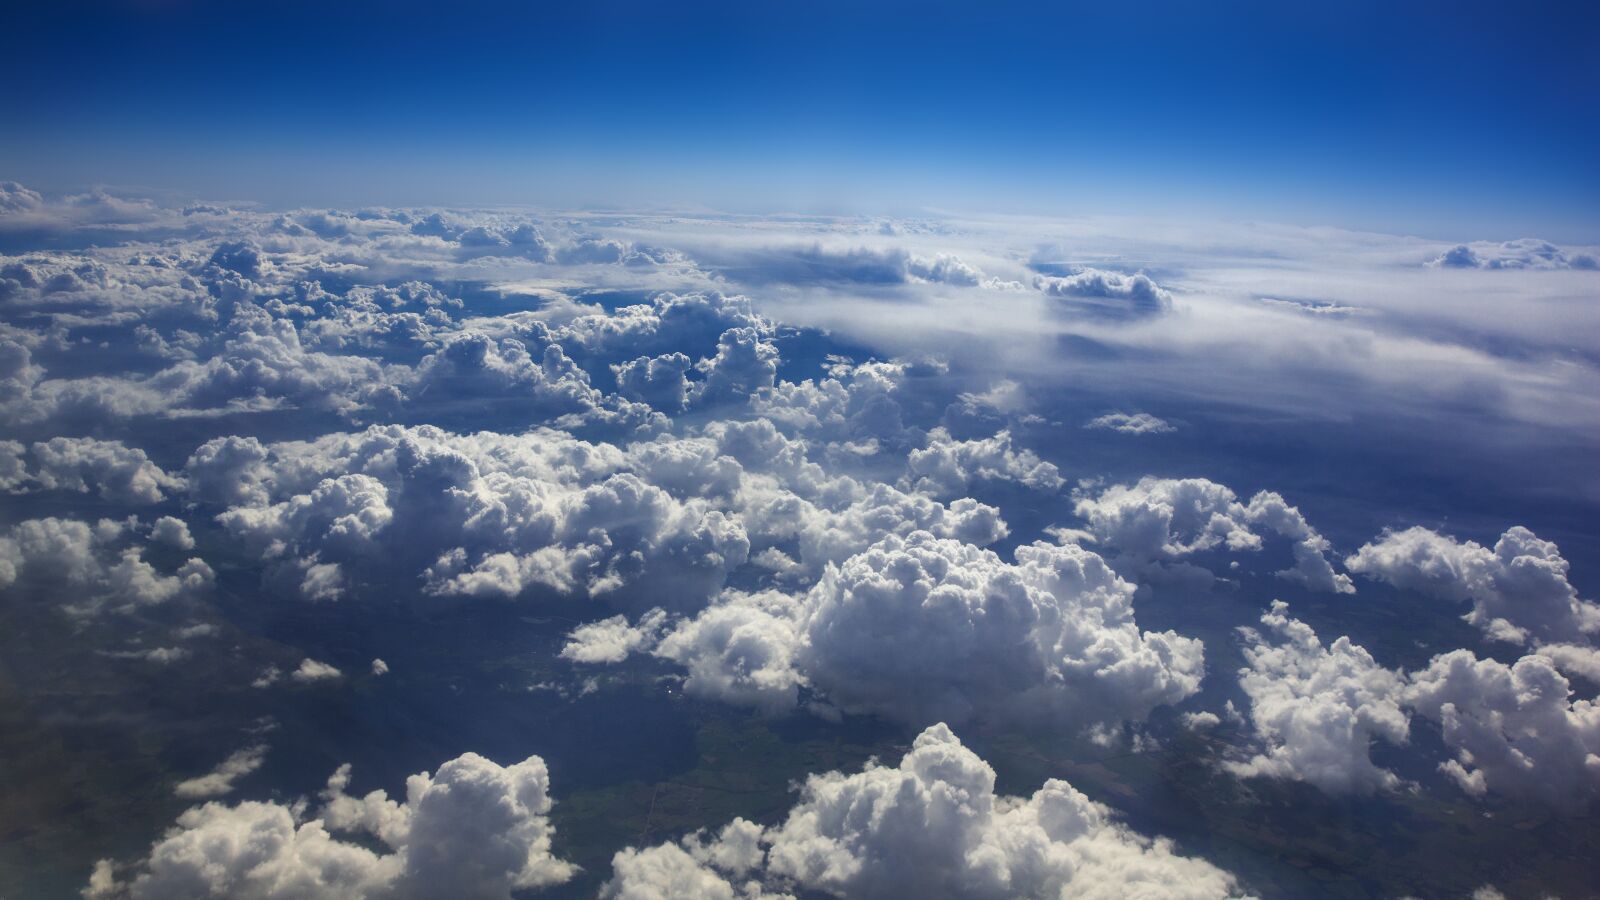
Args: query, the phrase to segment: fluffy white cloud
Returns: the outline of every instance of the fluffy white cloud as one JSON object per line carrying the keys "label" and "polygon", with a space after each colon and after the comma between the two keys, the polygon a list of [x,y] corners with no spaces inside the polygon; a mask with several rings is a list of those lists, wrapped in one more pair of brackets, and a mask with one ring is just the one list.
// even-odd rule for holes
{"label": "fluffy white cloud", "polygon": [[336,680],[342,677],[341,671],[332,665],[306,657],[301,663],[289,676],[294,681],[305,684]]}
{"label": "fluffy white cloud", "polygon": [[[658,295],[651,303],[575,318],[554,329],[535,318],[516,315],[454,321],[447,310],[461,305],[429,285],[409,281],[397,287],[358,285],[336,294],[294,276],[331,263],[290,245],[273,249],[245,240],[220,242],[204,251],[134,260],[90,258],[66,269],[55,263],[10,263],[0,289],[35,305],[70,296],[73,307],[136,329],[140,346],[172,363],[154,374],[48,379],[25,345],[8,341],[0,404],[22,422],[60,421],[94,425],[111,418],[156,414],[190,416],[301,407],[329,410],[351,417],[400,414],[425,421],[452,420],[475,411],[455,404],[465,394],[497,401],[497,411],[552,419],[567,416],[632,428],[659,428],[662,423],[649,409],[595,388],[581,364],[619,362],[656,351],[716,352],[717,337],[730,329],[752,329],[757,336],[752,361],[737,358],[744,345],[735,342],[721,364],[706,363],[713,397],[756,386],[777,352],[763,339],[773,326],[750,311],[748,300],[716,294]],[[197,331],[139,321],[141,312],[157,301],[212,331],[223,321],[219,339],[207,340]]]}
{"label": "fluffy white cloud", "polygon": [[1593,700],[1573,699],[1571,686],[1546,656],[1529,654],[1510,666],[1491,659],[1479,659],[1469,650],[1457,650],[1434,658],[1427,669],[1414,674],[1404,697],[1409,706],[1440,725],[1444,741],[1457,755],[1440,766],[1466,792],[1478,797],[1490,791],[1537,800],[1560,809],[1577,811],[1600,794],[1600,707]]}
{"label": "fluffy white cloud", "polygon": [[264,485],[272,476],[266,449],[257,438],[229,436],[210,440],[195,450],[185,464],[189,495],[202,501],[231,505],[261,506],[269,502],[270,496]]}
{"label": "fluffy white cloud", "polygon": [[753,311],[749,298],[712,292],[677,294],[663,292],[654,296],[649,303],[624,307],[607,314],[594,314],[576,318],[552,334],[580,358],[617,362],[648,356],[681,352],[698,357],[715,351],[721,335],[732,329],[747,328],[765,334],[775,326]]}
{"label": "fluffy white cloud", "polygon": [[[944,504],[920,494],[907,494],[884,484],[875,484],[861,498],[840,509],[818,509],[800,506],[796,527],[802,561],[812,568],[831,562],[840,562],[887,536],[904,536],[920,531],[978,546],[984,546],[1004,538],[1009,531],[997,508],[966,497]],[[786,506],[789,498],[780,496],[776,500]]]}
{"label": "fluffy white cloud", "polygon": [[1542,644],[1533,652],[1547,659],[1562,672],[1582,677],[1594,682],[1600,683],[1600,648],[1577,644]]}
{"label": "fluffy white cloud", "polygon": [[151,540],[182,550],[192,550],[195,546],[195,542],[187,524],[183,520],[168,516],[162,516],[153,525],[151,531]]}
{"label": "fluffy white cloud", "polygon": [[166,575],[144,559],[144,547],[132,540],[133,530],[128,523],[102,519],[93,525],[73,519],[45,518],[25,520],[0,533],[0,590],[9,589],[54,601],[73,614],[86,615],[109,609],[122,609],[157,604],[210,589],[215,577],[210,565],[193,557]]}
{"label": "fluffy white cloud", "polygon": [[1288,616],[1288,605],[1276,600],[1260,621],[1269,634],[1242,628],[1247,667],[1240,670],[1240,684],[1250,699],[1250,722],[1263,750],[1248,761],[1231,763],[1228,768],[1244,776],[1270,776],[1304,781],[1331,792],[1362,791],[1399,786],[1398,776],[1373,764],[1368,751],[1375,738],[1403,745],[1409,738],[1409,718],[1402,708],[1404,675],[1380,666],[1365,649],[1342,637],[1325,647],[1310,626]]}
{"label": "fluffy white cloud", "polygon": [[977,286],[985,280],[982,271],[954,256],[947,254],[939,254],[932,258],[912,256],[907,261],[907,271],[912,277],[931,282],[967,286]]}
{"label": "fluffy white cloud", "polygon": [[1600,604],[1581,599],[1567,577],[1569,565],[1553,542],[1541,540],[1531,531],[1518,525],[1506,531],[1491,550],[1471,541],[1461,542],[1422,527],[1386,532],[1375,542],[1366,545],[1344,562],[1350,571],[1447,601],[1471,603],[1472,608],[1465,618],[1493,638],[1516,643],[1590,643],[1600,631]]}
{"label": "fluffy white cloud", "polygon": [[[711,422],[702,437],[641,440],[623,450],[544,430],[516,436],[485,433],[458,435],[435,428],[374,427],[364,432],[265,446],[250,440],[218,439],[198,449],[186,469],[193,495],[233,504],[217,518],[252,551],[285,567],[280,575],[308,596],[336,596],[361,580],[362,568],[386,558],[426,560],[417,573],[429,590],[442,594],[512,596],[533,588],[598,595],[635,610],[662,604],[682,611],[701,608],[753,551],[788,546],[800,557],[795,576],[816,577],[828,562],[839,562],[885,536],[923,530],[981,545],[1000,539],[1008,532],[997,508],[966,498],[943,503],[922,494],[829,474],[809,458],[809,442],[784,436],[769,420]],[[1036,480],[1051,470],[1014,450],[1008,462]]]}
{"label": "fluffy white cloud", "polygon": [[1295,564],[1292,568],[1278,573],[1279,577],[1300,583],[1311,589],[1339,593],[1355,593],[1355,588],[1349,576],[1336,571],[1329,557],[1333,549],[1331,543],[1312,527],[1297,507],[1291,506],[1278,493],[1261,491],[1252,498],[1245,511],[1246,521],[1270,530],[1291,541]]}
{"label": "fluffy white cloud", "polygon": [[1075,506],[1077,514],[1087,520],[1091,532],[1099,542],[1138,563],[1158,562],[1223,547],[1231,551],[1253,551],[1261,548],[1263,539],[1251,526],[1262,527],[1292,541],[1295,566],[1277,574],[1316,590],[1344,593],[1355,592],[1349,577],[1336,571],[1327,557],[1332,545],[1309,524],[1302,514],[1276,493],[1261,491],[1245,506],[1230,488],[1205,479],[1161,479],[1147,476],[1134,485],[1116,485],[1093,497],[1082,497]]}
{"label": "fluffy white cloud", "polygon": [[24,458],[22,445],[15,442],[0,442],[0,489],[18,492],[32,489],[95,492],[107,500],[130,503],[159,503],[166,497],[164,492],[182,489],[183,482],[154,464],[143,450],[126,446],[123,442],[84,438],[55,437],[47,441],[34,443]]}
{"label": "fluffy white cloud", "polygon": [[613,856],[613,877],[602,887],[601,896],[607,900],[668,900],[693,897],[708,900],[766,900],[793,899],[791,894],[769,892],[752,871],[761,863],[764,854],[758,842],[762,833],[761,827],[737,818],[712,839],[700,834],[691,835],[678,844],[669,843],[642,849],[626,848]]}
{"label": "fluffy white cloud", "polygon": [[810,591],[798,598],[777,593],[733,594],[671,630],[654,652],[686,666],[688,692],[773,711],[793,709],[802,685],[843,710],[881,715],[918,724],[979,719],[1016,724],[1051,721],[1082,726],[1145,716],[1154,706],[1178,702],[1196,691],[1204,668],[1201,642],[1169,632],[1140,632],[1132,615],[1133,586],[1116,576],[1097,555],[1076,545],[1033,544],[1018,549],[1015,563],[961,541],[917,531],[903,538],[893,534],[828,571]]}
{"label": "fluffy white cloud", "polygon": [[688,356],[679,351],[652,357],[643,356],[612,366],[620,395],[647,404],[670,413],[681,411],[688,401],[691,385],[686,376],[694,367]]}
{"label": "fluffy white cloud", "polygon": [[1097,555],[1076,545],[1034,544],[1017,549],[1015,564],[1007,564],[991,551],[921,532],[904,538],[890,537],[826,574],[808,597],[800,665],[830,700],[848,709],[865,709],[918,722],[940,719],[963,721],[978,715],[1023,722],[1053,715],[1081,723],[1142,717],[1151,707],[1184,699],[1196,690],[1204,668],[1201,643],[1172,633],[1140,632],[1133,618],[1133,586],[1121,580]]}
{"label": "fluffy white cloud", "polygon": [[1075,512],[1085,519],[1098,541],[1121,553],[1142,560],[1173,558],[1222,546],[1234,551],[1258,549],[1262,539],[1250,530],[1241,504],[1231,489],[1204,479],[1161,479],[1147,476],[1134,485],[1115,485],[1095,497],[1079,499]]}
{"label": "fluffy white cloud", "polygon": [[706,375],[704,381],[695,385],[694,396],[698,402],[709,404],[721,402],[743,402],[762,390],[771,388],[775,384],[779,355],[776,346],[769,341],[761,329],[746,327],[727,330],[719,337],[716,355],[702,362],[698,368]]}
{"label": "fluffy white cloud", "polygon": [[387,489],[381,481],[366,474],[350,474],[323,480],[307,494],[297,495],[281,503],[263,507],[235,507],[219,516],[218,521],[228,530],[248,540],[256,551],[275,556],[295,545],[311,543],[319,549],[338,553],[352,553],[370,545],[393,519]]}
{"label": "fluffy white cloud", "polygon": [[[295,324],[258,309],[237,308],[230,324],[230,335],[219,352],[204,362],[181,362],[136,384],[140,389],[159,395],[158,408],[169,409],[215,410],[263,399],[284,403],[347,412],[375,403],[391,402],[394,393],[390,383],[403,377],[373,360],[361,356],[335,355],[305,349]],[[130,405],[124,415],[145,411],[150,407]]]}
{"label": "fluffy white cloud", "polygon": [[1010,480],[1044,492],[1057,490],[1065,483],[1056,466],[1043,460],[1031,450],[1014,448],[1010,431],[1001,431],[990,438],[966,441],[955,440],[944,428],[936,428],[929,434],[927,446],[909,454],[907,479],[912,489],[926,492],[935,496],[960,496],[972,482],[980,480]]}
{"label": "fluffy white cloud", "polygon": [[1169,841],[1147,839],[1114,820],[1109,810],[1056,778],[1027,798],[996,795],[994,770],[940,723],[925,730],[896,767],[871,764],[859,773],[832,772],[810,776],[783,824],[764,830],[738,819],[713,838],[693,835],[681,844],[621,852],[614,862],[614,875],[602,894],[618,898],[682,896],[685,889],[715,897],[756,896],[795,888],[842,897],[1113,897],[1216,898],[1239,895],[1235,878],[1205,861],[1178,855]]}
{"label": "fluffy white cloud", "polygon": [[452,338],[421,362],[406,393],[413,404],[441,404],[449,415],[459,415],[461,404],[496,403],[501,414],[510,413],[537,421],[592,417],[644,425],[651,421],[648,411],[614,403],[592,385],[586,372],[570,359],[560,345],[552,342],[541,346],[512,338],[493,339],[481,333],[468,333]]}
{"label": "fluffy white cloud", "polygon": [[1136,318],[1161,315],[1172,309],[1172,296],[1142,272],[1132,275],[1088,268],[1067,277],[1039,276],[1034,283],[1045,295],[1063,301],[1069,308],[1112,318]]}
{"label": "fluffy white cloud", "polygon": [[[342,767],[330,778],[319,814],[308,818],[304,804],[246,801],[230,807],[213,802],[186,811],[122,885],[116,884],[110,864],[98,866],[91,887],[104,897],[124,893],[133,899],[250,897],[307,900],[314,898],[512,898],[513,892],[559,884],[569,880],[576,869],[551,853],[549,773],[539,756],[505,767],[470,752],[443,764],[435,774],[421,773],[408,779],[405,800],[396,802],[380,789],[358,799],[348,794],[349,766]],[[333,831],[368,835],[364,841],[342,840]]]}
{"label": "fluffy white cloud", "polygon": [[[697,606],[724,581],[728,572],[747,561],[750,542],[739,520],[698,501],[678,503],[668,493],[625,472],[536,508],[543,521],[534,522],[544,534],[531,551],[508,550],[486,555],[472,563],[463,549],[444,555],[429,571],[430,589],[445,594],[512,596],[535,585],[566,592],[580,589],[626,602],[645,589],[641,576],[651,574],[648,594],[672,606]],[[515,497],[524,503],[535,498]]]}
{"label": "fluffy white cloud", "polygon": [[786,431],[825,441],[899,438],[906,430],[897,396],[909,369],[905,363],[869,362],[858,365],[841,364],[833,369],[830,377],[800,382],[782,382],[752,401],[753,410]]}
{"label": "fluffy white cloud", "polygon": [[1445,745],[1455,754],[1438,767],[1465,792],[1477,798],[1492,793],[1532,801],[1572,813],[1600,795],[1600,704],[1574,697],[1571,685],[1558,669],[1576,659],[1580,668],[1593,661],[1585,649],[1556,644],[1508,665],[1461,649],[1434,657],[1426,668],[1409,674],[1379,666],[1367,652],[1344,636],[1325,648],[1308,625],[1288,616],[1286,605],[1278,601],[1261,619],[1269,635],[1243,628],[1248,666],[1240,671],[1240,683],[1251,700],[1250,720],[1261,751],[1250,759],[1227,763],[1236,774],[1302,780],[1335,792],[1398,787],[1398,776],[1373,764],[1368,751],[1375,739],[1405,745],[1410,733],[1410,715],[1415,713],[1438,724]]}
{"label": "fluffy white cloud", "polygon": [[637,625],[629,626],[626,616],[620,615],[584,625],[574,629],[559,656],[579,663],[610,663],[622,661],[634,652],[654,644],[656,636],[665,620],[665,612],[656,609],[642,617]]}
{"label": "fluffy white cloud", "polygon": [[689,694],[778,714],[796,709],[800,687],[808,682],[794,659],[801,646],[800,607],[796,599],[774,591],[755,594],[733,593],[693,618],[679,623],[654,649],[656,655],[684,666],[688,673],[683,689]]}
{"label": "fluffy white cloud", "polygon": [[35,210],[44,205],[43,197],[37,192],[29,189],[19,183],[11,181],[2,181],[0,185],[0,212],[11,214]]}
{"label": "fluffy white cloud", "polygon": [[[711,573],[742,560],[737,525],[700,499],[682,504],[668,492],[625,470],[628,457],[615,447],[578,441],[560,432],[538,431],[516,436],[485,433],[458,435],[436,429],[389,426],[354,434],[331,434],[315,442],[278,444],[248,455],[251,465],[268,454],[254,499],[286,497],[274,504],[237,506],[223,514],[223,522],[264,551],[293,544],[331,559],[380,556],[398,547],[426,561],[447,557],[432,568],[439,591],[516,593],[524,584],[589,585],[603,591],[629,579],[617,567],[649,561],[631,554],[655,549],[660,564]],[[634,457],[645,472],[659,472],[670,484],[692,476],[694,453],[675,453],[678,448],[646,443]],[[721,565],[689,552],[695,540],[704,539],[728,552]],[[448,580],[481,569],[483,577],[470,575],[450,586]],[[497,588],[491,577],[499,574],[507,579]]]}

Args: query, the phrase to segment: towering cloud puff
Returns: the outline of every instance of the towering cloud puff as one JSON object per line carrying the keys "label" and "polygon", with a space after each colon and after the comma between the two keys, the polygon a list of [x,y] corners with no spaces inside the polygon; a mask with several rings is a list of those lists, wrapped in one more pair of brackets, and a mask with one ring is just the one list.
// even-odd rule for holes
{"label": "towering cloud puff", "polygon": [[1018,549],[1016,564],[1006,564],[994,552],[919,532],[906,538],[890,537],[828,573],[809,595],[799,664],[828,697],[845,708],[868,710],[921,722],[942,719],[965,721],[980,713],[1017,721],[1054,714],[1077,723],[1142,716],[1156,705],[1179,701],[1196,691],[1204,668],[1202,644],[1173,633],[1141,633],[1134,622],[1131,585],[1117,577],[1096,554],[1075,545],[1035,544]]}
{"label": "towering cloud puff", "polygon": [[715,352],[720,336],[732,328],[751,328],[764,334],[774,329],[772,323],[753,311],[749,298],[712,293],[656,294],[649,303],[623,307],[611,313],[578,317],[558,332],[557,336],[576,358],[617,361],[652,355],[682,352],[697,357]]}
{"label": "towering cloud puff", "polygon": [[680,351],[651,357],[643,356],[611,366],[618,388],[618,393],[627,398],[645,403],[669,413],[680,412],[687,402],[691,385],[686,375],[694,366],[689,357]]}
{"label": "towering cloud puff", "polygon": [[1203,479],[1162,479],[1146,477],[1133,486],[1113,485],[1097,497],[1080,499],[1075,508],[1101,543],[1129,556],[1146,560],[1177,557],[1222,546],[1232,550],[1258,549],[1261,539],[1249,529],[1244,510],[1233,491],[1222,485]]}
{"label": "towering cloud puff", "polygon": [[1409,737],[1409,718],[1401,708],[1403,675],[1378,665],[1366,650],[1342,636],[1326,648],[1309,625],[1287,616],[1287,604],[1278,601],[1260,618],[1270,637],[1251,629],[1242,629],[1248,666],[1240,671],[1240,683],[1251,701],[1250,717],[1257,737],[1265,749],[1246,762],[1230,764],[1232,770],[1245,776],[1262,775],[1305,781],[1331,792],[1362,791],[1399,786],[1398,776],[1371,763],[1369,748],[1375,737],[1403,745]]}
{"label": "towering cloud puff", "polygon": [[976,286],[985,281],[983,272],[955,256],[941,253],[932,258],[912,256],[907,259],[906,267],[908,274],[915,278],[930,282],[966,286]]}
{"label": "towering cloud puff", "polygon": [[675,627],[655,651],[689,669],[688,692],[775,711],[792,708],[803,684],[839,709],[920,723],[978,720],[1026,725],[1053,722],[1082,726],[1145,716],[1155,706],[1180,701],[1196,692],[1204,670],[1202,643],[1170,632],[1139,632],[1132,611],[1133,586],[1116,576],[1096,554],[1074,545],[1036,544],[1020,548],[1010,565],[990,551],[923,531],[889,537],[833,568],[805,595],[793,599],[777,593],[731,596]]}
{"label": "towering cloud puff", "polygon": [[[795,710],[800,689],[809,682],[795,660],[802,643],[799,600],[777,592],[754,594],[733,594],[689,620],[681,622],[654,650],[657,656],[682,664],[687,670],[685,689],[689,694],[753,708],[775,716]],[[630,631],[633,647],[645,647],[651,639],[648,619]]]}
{"label": "towering cloud puff", "polygon": [[[719,587],[729,571],[745,563],[750,544],[740,521],[697,501],[679,505],[664,491],[626,472],[558,499],[544,509],[551,526],[548,543],[537,549],[494,553],[469,566],[464,555],[448,554],[430,571],[430,589],[442,593],[515,595],[530,586],[540,585],[566,592],[582,589],[591,594],[609,594],[625,601],[634,588],[675,606],[697,607]],[[647,587],[641,580],[647,573],[654,577]]]}
{"label": "towering cloud puff", "polygon": [[1093,802],[1064,781],[1052,779],[1029,798],[996,795],[994,770],[956,738],[944,723],[924,730],[897,767],[872,764],[855,775],[833,772],[810,776],[784,823],[766,830],[738,819],[713,838],[695,834],[681,843],[621,851],[614,861],[614,876],[601,893],[610,898],[667,897],[686,889],[709,897],[761,897],[777,891],[802,890],[849,898],[940,896],[949,897],[1223,898],[1238,895],[1236,878],[1206,862],[1177,855],[1169,841],[1146,839],[1113,820],[1108,808]]}
{"label": "towering cloud puff", "polygon": [[266,447],[254,437],[229,436],[213,439],[198,447],[185,464],[189,495],[198,501],[231,505],[263,506],[270,502],[271,495],[266,486],[273,476]]}
{"label": "towering cloud puff", "polygon": [[701,403],[743,402],[763,389],[770,389],[775,383],[779,357],[778,350],[759,329],[747,327],[727,330],[719,337],[717,354],[698,366],[705,375],[705,380],[695,386],[695,398]]}
{"label": "towering cloud puff", "polygon": [[1567,578],[1569,566],[1554,543],[1542,540],[1521,525],[1506,531],[1491,550],[1472,541],[1460,542],[1419,526],[1387,533],[1346,560],[1346,566],[1354,572],[1444,600],[1473,604],[1465,619],[1493,638],[1514,643],[1590,643],[1600,632],[1600,604],[1580,599]]}
{"label": "towering cloud puff", "polygon": [[[128,897],[138,900],[245,897],[278,900],[315,900],[319,898],[511,898],[515,892],[569,881],[576,868],[552,855],[548,771],[538,756],[504,767],[470,752],[442,765],[435,774],[422,773],[408,778],[405,802],[392,801],[381,789],[358,799],[347,794],[349,766],[341,767],[329,781],[318,815],[307,818],[304,805],[249,801],[230,806],[212,802],[186,811],[124,883],[117,883],[111,863],[100,864],[86,897]],[[363,836],[361,840],[341,840],[333,831]]]}

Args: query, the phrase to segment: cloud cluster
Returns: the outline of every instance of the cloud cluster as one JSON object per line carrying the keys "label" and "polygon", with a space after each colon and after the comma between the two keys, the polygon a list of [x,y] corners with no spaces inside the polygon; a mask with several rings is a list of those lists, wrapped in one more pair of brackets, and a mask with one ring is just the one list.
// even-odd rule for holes
{"label": "cloud cluster", "polygon": [[[307,900],[314,898],[511,898],[514,893],[569,881],[576,869],[551,853],[549,775],[543,760],[536,756],[506,767],[470,752],[445,763],[434,774],[422,773],[408,779],[404,801],[390,799],[381,789],[358,798],[347,793],[351,767],[343,766],[330,778],[317,813],[309,816],[306,804],[248,801],[230,806],[212,802],[188,810],[121,882],[110,862],[101,863],[85,896],[144,898],[250,897]],[[216,794],[208,784],[183,796]]]}
{"label": "cloud cluster", "polygon": [[1428,266],[1435,268],[1468,269],[1564,269],[1593,270],[1600,269],[1600,264],[1594,255],[1587,253],[1569,253],[1547,241],[1525,238],[1495,244],[1486,242],[1456,245],[1428,262]]}
{"label": "cloud cluster", "polygon": [[[394,559],[424,560],[415,573],[425,590],[444,595],[514,596],[534,588],[597,595],[638,610],[637,600],[689,611],[705,605],[732,572],[760,553],[794,574],[816,574],[890,534],[924,530],[982,545],[1007,534],[997,509],[965,497],[944,503],[923,493],[826,473],[810,459],[811,442],[785,436],[768,420],[713,422],[699,438],[662,436],[621,446],[579,440],[564,432],[543,429],[520,435],[451,433],[434,427],[375,426],[363,432],[328,434],[314,441],[264,445],[251,438],[217,438],[196,449],[184,471],[190,496],[226,507],[216,519],[250,551],[307,597],[335,599],[364,578],[362,571]],[[995,461],[1038,483],[1054,470],[1030,455],[998,447]]]}
{"label": "cloud cluster", "polygon": [[1339,593],[1354,593],[1350,577],[1338,572],[1328,558],[1332,545],[1292,506],[1276,493],[1261,490],[1244,505],[1230,488],[1205,479],[1164,479],[1147,477],[1132,485],[1115,485],[1094,496],[1083,496],[1076,504],[1076,513],[1084,518],[1097,541],[1139,565],[1176,560],[1194,553],[1221,548],[1234,552],[1259,550],[1263,543],[1259,528],[1291,540],[1295,565],[1276,574],[1280,577],[1303,584],[1310,589]]}
{"label": "cloud cluster", "polygon": [[[688,693],[776,712],[794,708],[802,686],[837,710],[880,715],[912,723],[986,721],[1016,725],[1051,723],[1079,726],[1141,718],[1156,706],[1178,702],[1196,692],[1205,667],[1202,643],[1175,633],[1139,631],[1132,606],[1133,586],[1119,578],[1097,555],[1076,545],[1038,543],[1018,548],[1014,564],[972,544],[915,531],[906,537],[891,535],[829,570],[805,595],[731,593],[701,613],[676,624],[652,651],[685,667]],[[631,635],[625,643],[640,647],[648,642]]]}
{"label": "cloud cluster", "polygon": [[103,519],[95,523],[53,517],[25,520],[0,533],[0,591],[6,591],[13,597],[49,597],[72,615],[89,615],[104,611],[155,605],[210,589],[215,577],[212,568],[199,558],[192,558],[166,574],[144,559],[145,546],[137,540],[141,529],[136,520],[122,521]]}
{"label": "cloud cluster", "polygon": [[[743,360],[716,361],[718,338],[730,329],[753,328],[763,339],[771,325],[751,312],[747,301],[713,293],[661,294],[649,302],[549,326],[538,317],[517,314],[459,320],[461,302],[420,281],[325,289],[349,270],[394,266],[396,234],[416,235],[392,218],[387,233],[370,219],[343,218],[335,236],[327,212],[297,216],[314,227],[262,227],[246,216],[229,214],[226,221],[244,237],[162,245],[132,259],[89,250],[80,256],[38,254],[0,262],[0,290],[11,303],[50,313],[55,323],[46,340],[61,348],[75,327],[130,328],[142,352],[168,363],[165,368],[54,377],[34,358],[44,339],[35,331],[3,336],[0,405],[17,420],[41,425],[54,421],[88,426],[127,417],[209,415],[290,407],[321,409],[354,418],[396,415],[422,421],[449,421],[451,399],[465,391],[508,412],[548,419],[569,416],[631,428],[661,427],[648,408],[604,391],[594,378],[642,353],[691,351],[706,357],[708,399],[720,399],[760,376],[734,372]],[[755,348],[769,360],[776,351],[759,339]],[[574,245],[593,249],[604,242],[584,240]]]}
{"label": "cloud cluster", "polygon": [[182,488],[182,481],[157,467],[141,449],[128,447],[123,442],[83,438],[57,437],[27,446],[15,441],[0,441],[0,489],[16,494],[32,490],[66,490],[86,493],[93,491],[106,500],[137,504],[160,503],[167,492]]}
{"label": "cloud cluster", "polygon": [[958,740],[947,726],[940,724],[925,729],[896,767],[873,763],[858,773],[831,772],[809,777],[783,823],[767,830],[738,819],[713,836],[694,835],[680,843],[620,851],[614,861],[614,876],[601,893],[608,898],[769,896],[778,891],[802,890],[840,897],[956,896],[965,897],[1111,897],[1221,898],[1240,895],[1235,877],[1207,862],[1177,854],[1169,841],[1144,838],[1113,819],[1109,809],[1092,801],[1063,780],[1051,779],[1029,798],[996,795],[994,770]]}
{"label": "cloud cluster", "polygon": [[1137,319],[1163,315],[1172,310],[1172,296],[1143,272],[1131,275],[1091,268],[1086,268],[1067,277],[1037,276],[1035,286],[1048,297],[1057,300],[1066,310],[1117,319]]}
{"label": "cloud cluster", "polygon": [[1000,431],[991,438],[963,441],[954,439],[945,428],[935,428],[929,435],[926,447],[909,453],[907,478],[912,488],[936,496],[962,496],[973,482],[981,480],[1000,480],[1013,481],[1040,491],[1056,491],[1065,483],[1056,466],[1043,460],[1031,450],[1014,448],[1010,431]]}
{"label": "cloud cluster", "polygon": [[1470,603],[1472,608],[1465,618],[1494,639],[1516,643],[1587,643],[1600,633],[1600,604],[1581,599],[1567,577],[1569,566],[1554,543],[1539,539],[1532,531],[1520,526],[1507,530],[1491,549],[1472,541],[1462,542],[1419,526],[1385,533],[1377,541],[1365,545],[1344,562],[1350,571],[1449,602]]}
{"label": "cloud cluster", "polygon": [[1549,655],[1534,652],[1509,665],[1462,649],[1436,655],[1425,668],[1410,673],[1380,666],[1367,651],[1343,636],[1325,647],[1308,624],[1288,616],[1286,604],[1277,601],[1261,620],[1267,633],[1242,628],[1247,666],[1240,671],[1240,684],[1251,701],[1250,722],[1259,753],[1226,766],[1237,774],[1302,780],[1334,793],[1399,788],[1400,778],[1370,761],[1370,747],[1379,739],[1394,745],[1407,744],[1413,714],[1434,722],[1452,755],[1437,768],[1469,796],[1482,797],[1490,793],[1532,801],[1563,811],[1575,813],[1600,794],[1600,705],[1589,699],[1574,698],[1572,686]]}
{"label": "cloud cluster", "polygon": [[729,570],[745,562],[749,543],[738,521],[698,499],[682,501],[624,469],[624,456],[613,447],[585,443],[560,432],[538,431],[518,436],[489,433],[459,435],[429,427],[376,426],[365,432],[266,446],[246,440],[219,439],[197,450],[187,471],[197,495],[237,502],[218,515],[219,522],[252,552],[267,560],[281,560],[307,597],[336,598],[348,587],[348,575],[396,558],[418,560],[418,583],[439,594],[514,596],[533,586],[605,594],[637,582],[639,574],[651,571],[690,602],[717,589]]}
{"label": "cloud cluster", "polygon": [[1420,714],[1438,723],[1445,741],[1457,755],[1440,766],[1468,794],[1479,797],[1490,791],[1530,798],[1559,809],[1578,811],[1600,794],[1600,705],[1593,700],[1573,699],[1571,686],[1546,655],[1527,655],[1510,666],[1491,659],[1481,659],[1464,649],[1434,657],[1427,669],[1412,675],[1405,702]]}
{"label": "cloud cluster", "polygon": [[574,629],[560,656],[578,663],[615,663],[626,659],[629,655],[654,643],[666,615],[662,610],[654,610],[647,614],[635,625],[630,625],[625,615],[619,615],[586,624]]}
{"label": "cloud cluster", "polygon": [[830,443],[902,440],[907,430],[902,409],[897,398],[912,366],[903,362],[872,361],[856,365],[841,363],[832,367],[828,377],[797,382],[784,382],[752,399],[752,409],[758,415],[768,419],[788,433]]}

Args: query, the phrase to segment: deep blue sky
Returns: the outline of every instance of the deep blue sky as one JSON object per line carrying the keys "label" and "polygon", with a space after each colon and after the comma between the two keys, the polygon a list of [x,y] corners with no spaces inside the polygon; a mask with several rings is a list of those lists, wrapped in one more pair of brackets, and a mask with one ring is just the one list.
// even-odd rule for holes
{"label": "deep blue sky", "polygon": [[9,134],[0,144],[0,175],[49,190],[99,183],[277,203],[635,203],[743,208],[960,208],[1060,213],[1188,210],[1488,238],[1529,234],[1600,241],[1600,13],[1581,3],[819,3],[588,2],[566,5],[527,3],[72,2],[6,5],[0,83]]}

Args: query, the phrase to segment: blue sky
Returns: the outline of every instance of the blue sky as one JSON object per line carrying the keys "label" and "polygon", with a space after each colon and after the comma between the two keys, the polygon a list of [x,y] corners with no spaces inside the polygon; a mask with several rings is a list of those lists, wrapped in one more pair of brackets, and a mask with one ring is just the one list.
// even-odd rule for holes
{"label": "blue sky", "polygon": [[269,203],[550,203],[849,210],[939,207],[1056,213],[1195,211],[1414,231],[1448,237],[1540,236],[1592,241],[1600,231],[1600,16],[1579,4],[1379,3],[1298,4],[748,3],[420,4],[143,2],[39,4],[5,13],[12,46],[0,64],[0,90],[14,129],[0,149],[0,175],[51,190],[99,182]]}

